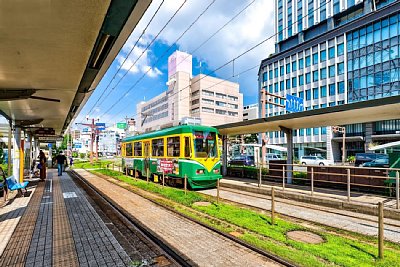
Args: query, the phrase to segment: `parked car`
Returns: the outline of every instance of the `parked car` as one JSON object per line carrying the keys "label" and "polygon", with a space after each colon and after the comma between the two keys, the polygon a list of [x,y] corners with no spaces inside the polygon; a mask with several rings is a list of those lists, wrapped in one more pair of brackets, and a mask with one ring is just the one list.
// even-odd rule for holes
{"label": "parked car", "polygon": [[389,159],[387,158],[380,158],[375,160],[367,162],[366,162],[361,165],[363,167],[371,167],[384,168],[388,168],[389,166]]}
{"label": "parked car", "polygon": [[266,161],[273,160],[282,160],[282,159],[281,155],[274,153],[267,153],[266,157]]}
{"label": "parked car", "polygon": [[243,155],[245,156],[238,156],[234,158],[227,163],[230,165],[249,166],[254,166],[255,164],[254,156],[249,156]]}
{"label": "parked car", "polygon": [[358,153],[354,156],[356,157],[355,161],[355,165],[356,167],[360,166],[365,163],[373,161],[377,159],[387,159],[388,161],[388,155],[386,154],[368,153]]}
{"label": "parked car", "polygon": [[301,156],[300,163],[303,165],[318,165],[322,166],[327,165],[331,165],[332,163],[332,162],[320,156],[303,156],[302,158]]}

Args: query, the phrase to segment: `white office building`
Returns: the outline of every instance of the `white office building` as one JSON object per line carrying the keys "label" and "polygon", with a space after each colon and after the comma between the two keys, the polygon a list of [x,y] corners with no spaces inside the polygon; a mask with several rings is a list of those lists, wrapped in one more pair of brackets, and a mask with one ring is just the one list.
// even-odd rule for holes
{"label": "white office building", "polygon": [[242,121],[243,100],[243,96],[239,91],[239,84],[213,77],[207,76],[202,74],[192,77],[192,56],[186,53],[180,51],[176,51],[168,58],[168,75],[167,90],[159,95],[147,101],[143,101],[137,105],[137,127],[139,132],[145,132],[178,125],[183,121],[194,121],[203,125],[210,126]]}

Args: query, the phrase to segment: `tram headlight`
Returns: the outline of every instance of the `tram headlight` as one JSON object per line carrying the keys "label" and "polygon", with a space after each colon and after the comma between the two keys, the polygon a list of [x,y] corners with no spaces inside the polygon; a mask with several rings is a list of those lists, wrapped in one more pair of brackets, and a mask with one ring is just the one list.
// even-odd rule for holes
{"label": "tram headlight", "polygon": [[196,172],[196,174],[204,174],[204,169],[197,169]]}
{"label": "tram headlight", "polygon": [[219,169],[215,169],[214,172],[215,174],[219,174],[220,172],[220,170]]}

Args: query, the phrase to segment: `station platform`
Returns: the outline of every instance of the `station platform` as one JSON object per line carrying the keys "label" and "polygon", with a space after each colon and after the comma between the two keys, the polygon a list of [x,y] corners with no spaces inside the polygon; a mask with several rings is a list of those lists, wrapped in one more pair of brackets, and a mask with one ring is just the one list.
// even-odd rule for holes
{"label": "station platform", "polygon": [[28,186],[28,196],[22,197],[16,197],[16,193],[11,194],[7,203],[0,208],[0,266],[131,266],[131,259],[85,196],[85,192],[78,188],[66,172],[61,176],[57,176],[57,171],[49,168],[46,181],[31,180]]}

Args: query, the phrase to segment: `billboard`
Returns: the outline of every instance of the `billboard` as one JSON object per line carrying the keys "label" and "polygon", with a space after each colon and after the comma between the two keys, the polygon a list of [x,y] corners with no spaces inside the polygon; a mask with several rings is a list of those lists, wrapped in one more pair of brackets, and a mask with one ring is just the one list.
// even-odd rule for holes
{"label": "billboard", "polygon": [[126,129],[127,127],[127,123],[123,122],[118,122],[116,125],[118,129]]}

